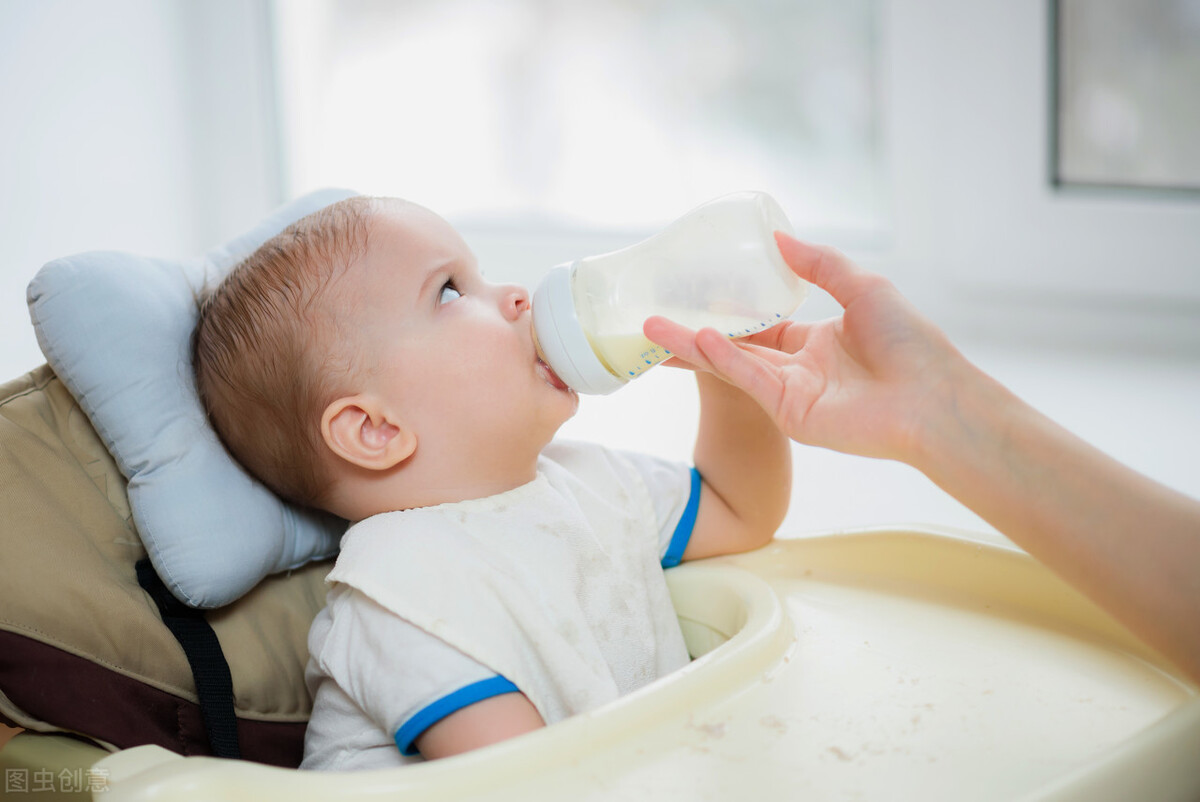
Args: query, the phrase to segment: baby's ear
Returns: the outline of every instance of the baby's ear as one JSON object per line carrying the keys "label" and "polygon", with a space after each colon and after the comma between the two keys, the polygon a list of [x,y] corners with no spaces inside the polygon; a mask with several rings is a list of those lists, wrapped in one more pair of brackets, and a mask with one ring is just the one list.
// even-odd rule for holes
{"label": "baby's ear", "polygon": [[336,455],[357,466],[373,470],[387,470],[403,462],[416,450],[416,434],[405,426],[374,397],[367,395],[338,398],[326,407],[321,420],[321,432],[325,443]]}

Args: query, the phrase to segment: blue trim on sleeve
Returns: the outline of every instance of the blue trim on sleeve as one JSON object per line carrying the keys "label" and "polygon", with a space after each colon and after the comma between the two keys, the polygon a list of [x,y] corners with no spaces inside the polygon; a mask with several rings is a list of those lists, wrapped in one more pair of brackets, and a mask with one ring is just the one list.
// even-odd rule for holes
{"label": "blue trim on sleeve", "polygon": [[691,487],[689,499],[682,516],[672,536],[667,549],[661,561],[663,569],[674,567],[680,564],[684,553],[692,535],[696,520],[700,497],[702,480],[697,468],[691,467]]}
{"label": "blue trim on sleeve", "polygon": [[498,675],[493,677],[470,684],[431,703],[409,718],[395,733],[394,740],[401,753],[408,756],[417,755],[418,751],[414,745],[416,739],[432,726],[453,713],[471,705],[492,697],[520,691],[512,682]]}

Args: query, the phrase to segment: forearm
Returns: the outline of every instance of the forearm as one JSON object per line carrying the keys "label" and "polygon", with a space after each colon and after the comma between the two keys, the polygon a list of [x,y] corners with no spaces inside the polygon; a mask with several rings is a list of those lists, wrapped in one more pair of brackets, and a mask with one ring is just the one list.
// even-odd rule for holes
{"label": "forearm", "polygon": [[1200,677],[1200,523],[1200,504],[1127,468],[1033,410],[987,376],[967,366],[940,408],[930,410],[923,442],[916,444],[912,463],[938,484],[1185,669],[1193,678]]}
{"label": "forearm", "polygon": [[707,373],[697,373],[700,401],[700,419],[693,461],[704,480],[742,522],[761,534],[763,543],[772,536],[786,515],[791,493],[791,456],[790,441],[760,406],[740,390]]}

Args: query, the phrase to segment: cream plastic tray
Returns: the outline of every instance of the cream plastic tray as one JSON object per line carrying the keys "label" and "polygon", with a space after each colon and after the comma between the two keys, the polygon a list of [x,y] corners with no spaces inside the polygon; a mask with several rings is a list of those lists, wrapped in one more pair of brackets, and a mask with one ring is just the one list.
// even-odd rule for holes
{"label": "cream plastic tray", "polygon": [[685,669],[608,706],[523,737],[459,757],[395,770],[354,774],[308,773],[211,758],[183,758],[157,747],[138,747],[106,757],[95,766],[108,774],[104,800],[312,799],[497,800],[1054,799],[1107,800],[1200,799],[1200,695],[1170,665],[1028,556],[999,539],[928,530],[870,530],[778,542],[758,552],[683,566],[668,573],[671,588],[695,661]]}

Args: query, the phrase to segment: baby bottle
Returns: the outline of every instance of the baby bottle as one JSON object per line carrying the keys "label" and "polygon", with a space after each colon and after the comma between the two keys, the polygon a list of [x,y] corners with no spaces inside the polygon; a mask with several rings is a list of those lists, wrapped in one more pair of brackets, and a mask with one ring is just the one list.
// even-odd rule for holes
{"label": "baby bottle", "polygon": [[760,192],[742,192],[718,198],[694,209],[651,238],[625,249],[581,259],[551,269],[534,292],[532,307],[534,335],[540,357],[564,383],[581,394],[609,394],[671,355],[642,334],[642,324],[651,315],[662,315],[692,329],[712,327],[735,339],[775,326],[794,311],[806,297],[807,284],[791,271],[779,252],[772,233],[778,229],[791,234],[791,225],[776,200]]}

